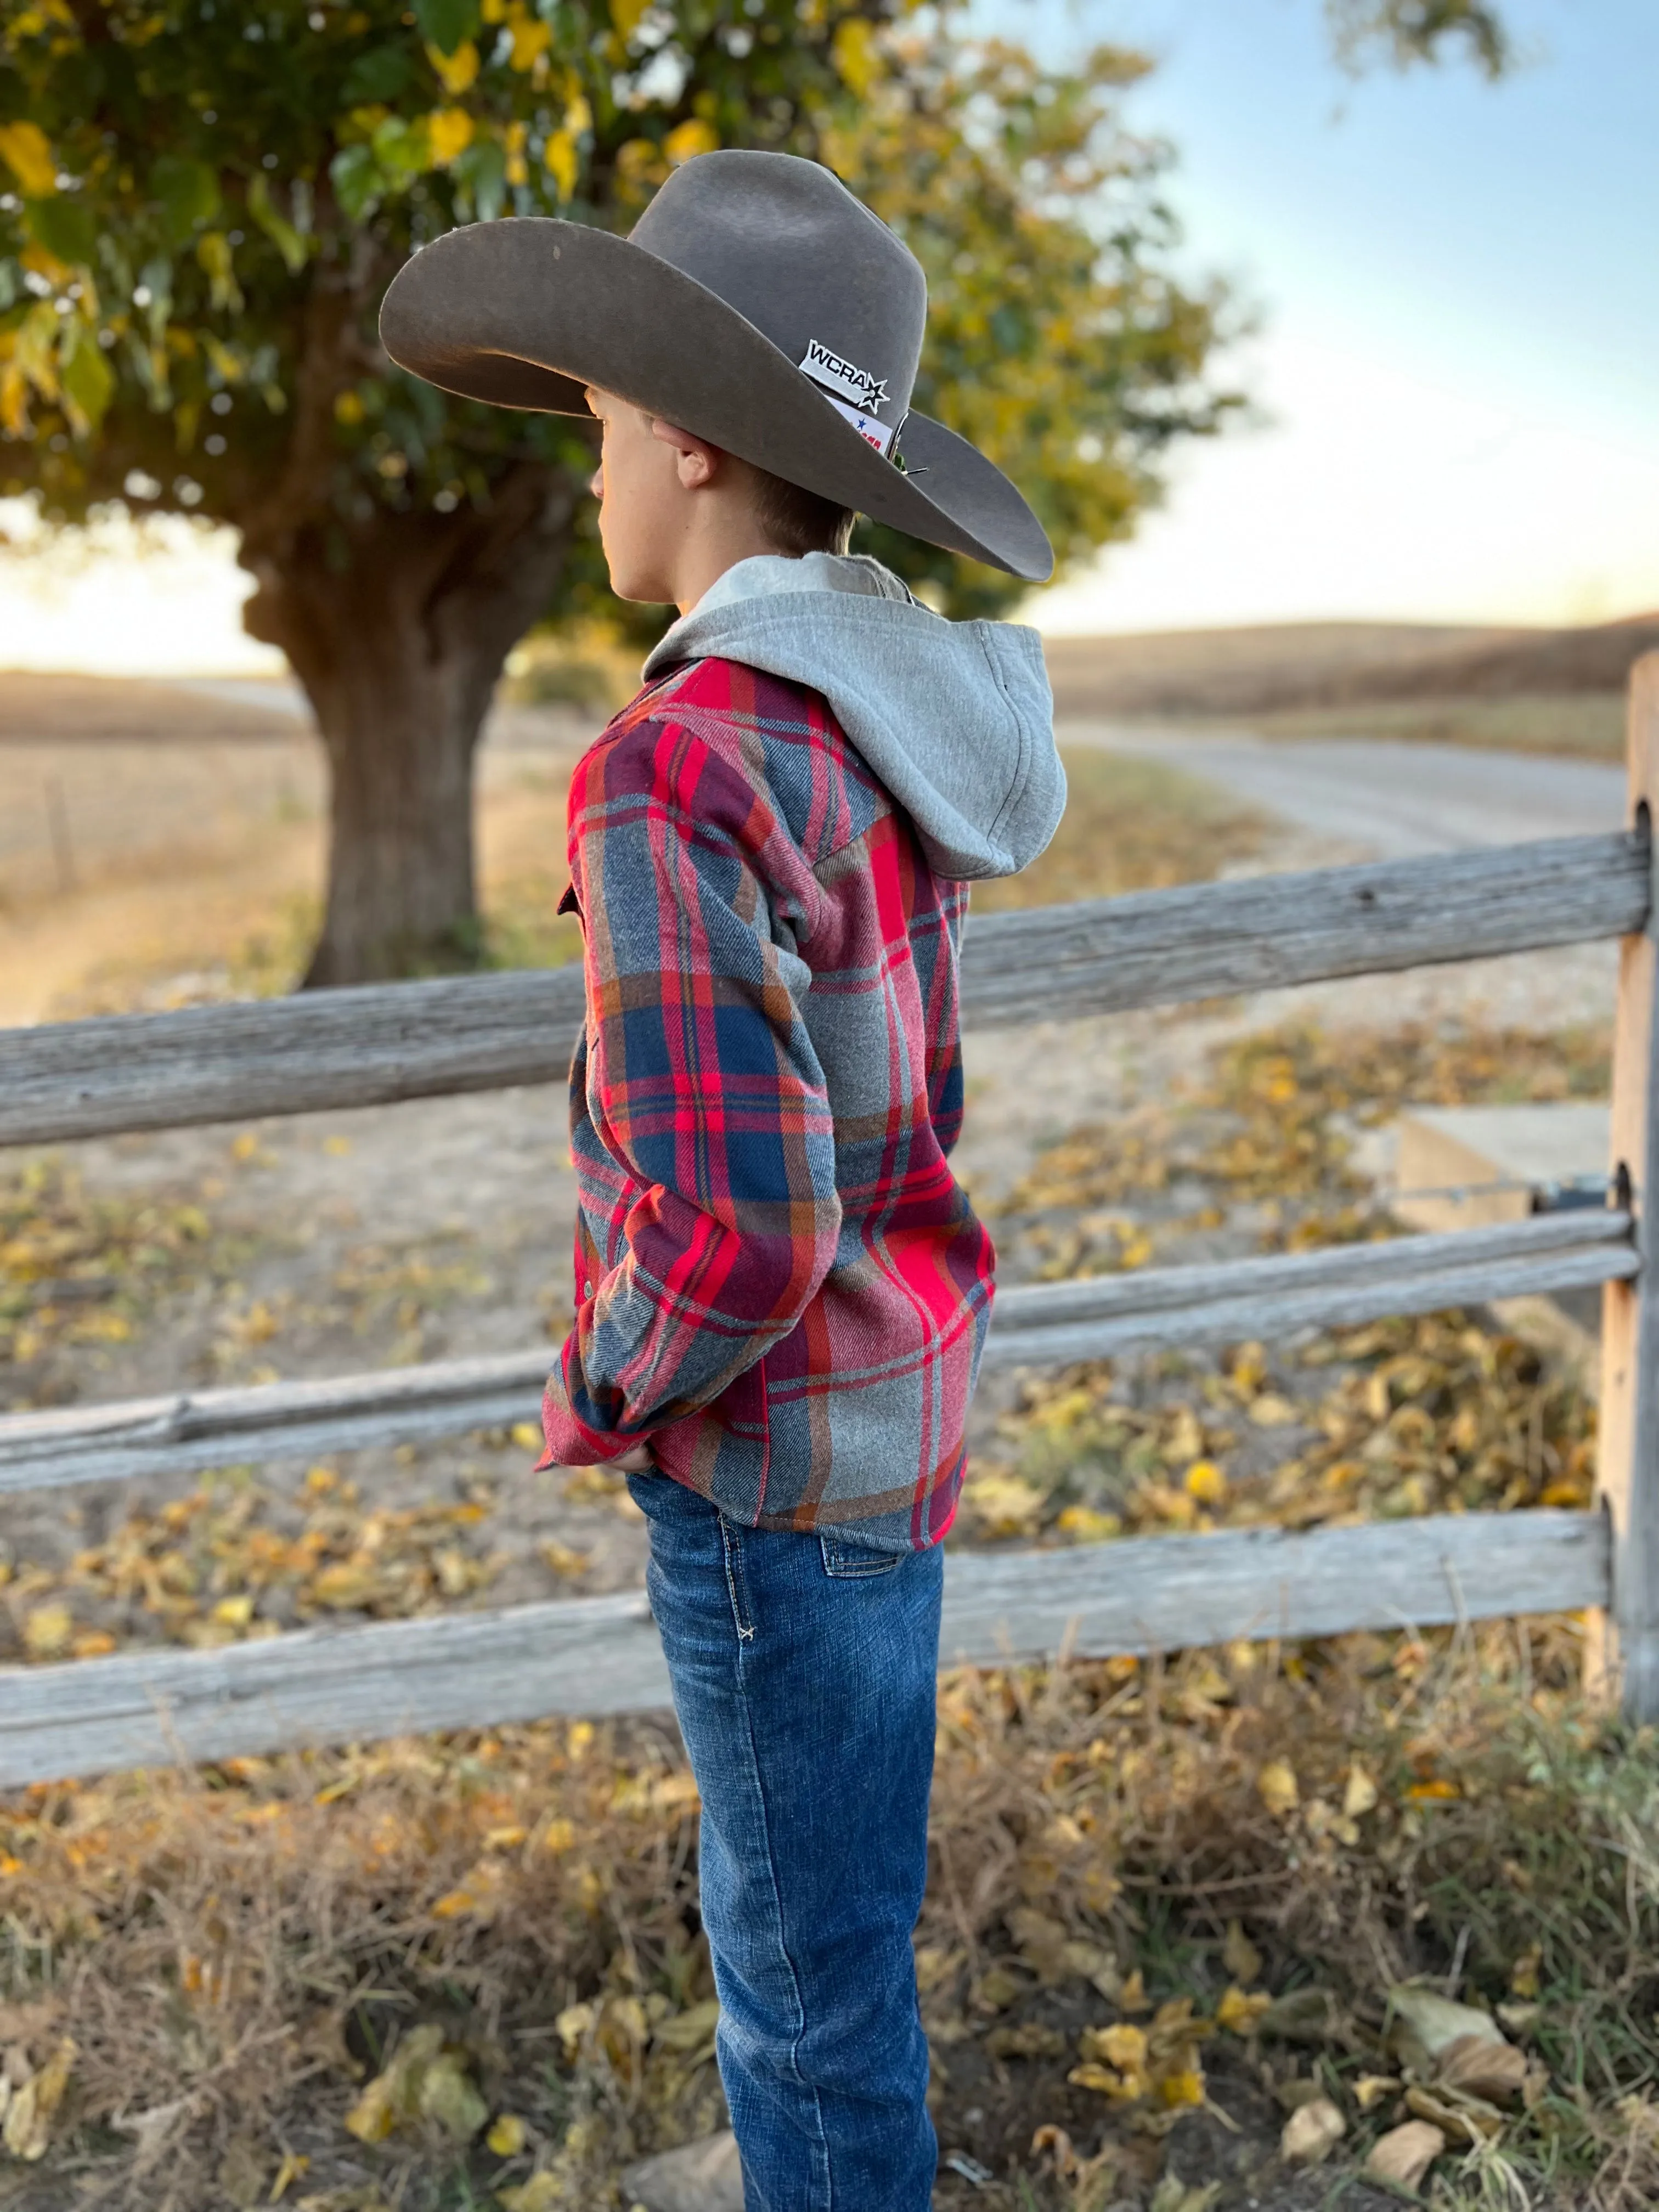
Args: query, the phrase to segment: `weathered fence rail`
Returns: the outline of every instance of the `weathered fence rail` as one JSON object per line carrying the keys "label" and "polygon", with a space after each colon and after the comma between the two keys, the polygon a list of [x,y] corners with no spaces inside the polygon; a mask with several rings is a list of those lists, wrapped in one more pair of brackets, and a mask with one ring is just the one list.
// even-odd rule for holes
{"label": "weathered fence rail", "polygon": [[[1289,1255],[1020,1288],[1003,1293],[986,1356],[990,1365],[1054,1364],[1159,1346],[1222,1342],[1600,1283],[1607,1303],[1600,1511],[1455,1516],[1297,1534],[1263,1528],[954,1558],[948,1575],[944,1656],[970,1661],[1164,1649],[1247,1637],[1293,1637],[1589,1607],[1601,1672],[1644,1718],[1659,1714],[1659,1307],[1642,1287],[1653,1261],[1645,1196],[1659,1170],[1659,960],[1655,957],[1651,811],[1659,799],[1659,655],[1640,663],[1632,683],[1630,828],[1623,833],[1151,894],[982,920],[969,929],[963,953],[963,1019],[1004,1026],[1617,937],[1623,938],[1613,1098],[1613,1205],[1451,1236],[1416,1236]],[[641,1595],[450,1613],[350,1631],[308,1631],[217,1651],[141,1651],[65,1666],[0,1669],[0,1785],[68,1773],[571,1711],[618,1711],[663,1704],[666,1681]],[[0,1143],[42,1142],[545,1081],[561,1076],[581,1018],[580,976],[562,970],[421,983],[0,1034]],[[532,1413],[549,1352],[542,1347],[501,1358],[18,1414],[0,1419],[0,1493],[461,1433]]]}
{"label": "weathered fence rail", "polygon": [[[211,1652],[151,1651],[13,1673],[0,1704],[0,1786],[115,1767],[259,1753],[294,1746],[579,1713],[592,1715],[662,1707],[669,1701],[660,1647],[642,1592],[428,1617],[344,1631],[309,1630]],[[1481,1617],[1593,1606],[1606,1598],[1608,1533],[1600,1513],[1543,1511],[1443,1516],[1294,1534],[1265,1528],[1174,1538],[1140,1538],[1079,1549],[953,1556],[948,1573],[940,1653],[945,1663],[1050,1657],[1064,1643],[1081,1652],[1142,1653],[1243,1638],[1293,1638],[1363,1629],[1419,1628]]]}
{"label": "weathered fence rail", "polygon": [[[1288,1255],[1015,1288],[998,1298],[985,1358],[986,1368],[1057,1364],[1154,1347],[1229,1341],[1591,1285],[1633,1274],[1638,1265],[1627,1212],[1571,1212],[1449,1235],[1415,1235]],[[0,1417],[0,1493],[430,1439],[536,1417],[551,1349],[544,1344],[518,1354],[435,1363],[337,1378],[187,1392]]]}
{"label": "weathered fence rail", "polygon": [[[1649,896],[1649,839],[1641,830],[1165,890],[972,921],[963,957],[962,1015],[970,1027],[1010,1026],[1620,936],[1644,926]],[[574,968],[365,988],[152,1016],[114,1016],[0,1034],[0,1144],[42,1143],[144,1129],[331,1109],[562,1079],[582,1018],[581,975]]]}

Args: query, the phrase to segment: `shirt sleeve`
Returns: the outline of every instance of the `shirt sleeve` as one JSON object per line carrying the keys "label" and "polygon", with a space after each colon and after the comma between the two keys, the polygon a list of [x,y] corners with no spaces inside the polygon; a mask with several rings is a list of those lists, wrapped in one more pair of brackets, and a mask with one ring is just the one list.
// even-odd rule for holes
{"label": "shirt sleeve", "polygon": [[671,724],[643,723],[589,757],[572,787],[572,877],[586,925],[587,1140],[618,1189],[610,1258],[582,1298],[544,1400],[545,1465],[610,1458],[709,1402],[795,1327],[831,1265],[840,1226],[833,1125],[823,1076],[799,1007],[811,973],[793,947],[811,874],[735,759]]}

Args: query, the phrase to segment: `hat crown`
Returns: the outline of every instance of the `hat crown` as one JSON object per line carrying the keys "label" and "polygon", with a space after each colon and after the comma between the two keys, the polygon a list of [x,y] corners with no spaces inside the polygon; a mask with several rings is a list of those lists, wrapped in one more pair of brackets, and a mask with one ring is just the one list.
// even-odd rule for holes
{"label": "hat crown", "polygon": [[909,407],[927,311],[925,275],[910,250],[824,167],[794,155],[727,149],[694,157],[669,176],[629,235],[633,243],[678,269],[726,302],[822,387],[896,427]]}

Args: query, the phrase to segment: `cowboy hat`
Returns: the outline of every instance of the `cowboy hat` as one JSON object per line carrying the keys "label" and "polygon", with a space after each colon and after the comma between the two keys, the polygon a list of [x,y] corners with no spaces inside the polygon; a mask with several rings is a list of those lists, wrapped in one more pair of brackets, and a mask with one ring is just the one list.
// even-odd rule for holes
{"label": "cowboy hat", "polygon": [[785,154],[730,149],[698,155],[672,172],[628,237],[558,218],[514,217],[456,228],[417,252],[394,278],[381,307],[381,343],[397,364],[451,393],[507,407],[586,416],[585,386],[607,391],[781,477],[915,537],[1037,582],[1052,574],[1053,555],[1042,526],[1012,483],[965,439],[909,407],[926,318],[926,277],[910,250],[823,166]]}

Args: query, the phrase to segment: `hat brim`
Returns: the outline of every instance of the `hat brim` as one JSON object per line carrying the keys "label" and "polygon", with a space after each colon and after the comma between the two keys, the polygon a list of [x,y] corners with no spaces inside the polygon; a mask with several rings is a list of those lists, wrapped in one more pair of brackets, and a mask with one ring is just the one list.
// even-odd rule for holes
{"label": "hat brim", "polygon": [[912,411],[902,427],[903,471],[875,450],[781,349],[719,295],[644,248],[603,230],[553,217],[514,217],[465,227],[442,235],[412,257],[389,287],[380,313],[381,343],[395,363],[449,393],[513,409],[588,416],[584,387],[599,388],[672,422],[759,467],[906,533],[1038,583],[1053,574],[1053,553],[1040,524],[1014,484],[971,444],[938,422]]}

